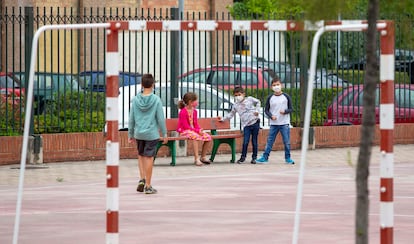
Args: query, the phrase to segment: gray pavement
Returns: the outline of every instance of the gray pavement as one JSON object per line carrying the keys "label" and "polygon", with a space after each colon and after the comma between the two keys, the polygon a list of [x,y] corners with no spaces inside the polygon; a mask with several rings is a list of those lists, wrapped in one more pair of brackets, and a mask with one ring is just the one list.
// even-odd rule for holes
{"label": "gray pavement", "polygon": [[[269,164],[263,165],[241,164],[229,164],[230,155],[218,155],[213,165],[197,167],[192,164],[192,157],[179,158],[175,167],[169,166],[170,158],[157,158],[153,178],[153,185],[160,192],[154,196],[135,192],[137,180],[137,159],[120,160],[120,221],[119,225],[120,243],[292,243],[296,197],[301,150],[294,150],[291,157],[296,160],[296,165],[284,165],[282,151],[272,152]],[[19,243],[61,243],[105,243],[105,212],[106,198],[105,161],[50,163],[42,165],[28,165],[25,176]],[[359,148],[310,149],[307,153],[299,243],[354,243],[355,171]],[[394,145],[394,152],[394,227],[394,243],[411,243],[414,238],[414,145]],[[19,172],[19,165],[0,166],[0,243],[12,243]],[[379,214],[379,148],[374,146],[370,169],[370,243],[380,243]]]}

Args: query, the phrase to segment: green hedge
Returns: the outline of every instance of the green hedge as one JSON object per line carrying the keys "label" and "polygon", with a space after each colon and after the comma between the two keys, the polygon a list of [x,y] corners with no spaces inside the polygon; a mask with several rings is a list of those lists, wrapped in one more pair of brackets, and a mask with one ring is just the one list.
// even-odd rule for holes
{"label": "green hedge", "polygon": [[[326,119],[327,106],[332,102],[334,98],[338,93],[340,89],[314,89],[313,94],[312,106],[311,125],[314,126],[318,126],[322,125]],[[291,122],[293,126],[300,126],[301,122],[300,123],[301,104],[300,100],[301,98],[299,89],[284,89],[284,92],[290,95],[292,99],[293,107],[293,112],[291,115]],[[255,97],[261,100],[262,106],[264,107],[266,100],[267,96],[272,92],[267,89],[258,89],[260,90],[252,89],[246,89],[246,95]],[[305,111],[305,108],[302,109]]]}
{"label": "green hedge", "polygon": [[[53,133],[90,132],[97,132],[102,131],[105,123],[105,93],[90,93],[80,92],[78,93],[67,93],[56,97],[55,101],[47,105],[46,110],[44,114],[34,116],[34,134]],[[313,95],[311,125],[316,126],[322,125],[326,118],[326,113],[327,107],[338,93],[338,89],[315,89]],[[0,106],[0,135],[18,135],[22,134],[24,118],[23,111],[20,107],[13,110],[13,114],[9,114],[5,117],[5,105]],[[300,90],[296,89],[284,89],[284,91],[292,97],[293,107],[294,111],[291,115],[291,122],[293,126],[300,126],[300,115],[301,111],[300,100]],[[268,89],[247,89],[246,94],[257,98],[261,100],[263,107],[267,96],[272,92]]]}
{"label": "green hedge", "polygon": [[15,100],[11,97],[0,96],[0,135],[13,136],[22,134],[24,125],[24,98],[19,98],[22,100]]}
{"label": "green hedge", "polygon": [[36,134],[49,133],[58,133],[81,132],[97,132],[102,131],[105,123],[105,93],[83,93],[85,92],[74,93],[68,92],[56,98],[54,102],[47,105],[47,108],[45,114],[34,116],[34,129]]}
{"label": "green hedge", "polygon": [[[337,74],[343,79],[346,80],[352,84],[364,84],[364,79],[365,71],[363,70],[337,70]],[[410,78],[407,72],[395,72],[395,83],[402,83],[409,84],[410,82]]]}

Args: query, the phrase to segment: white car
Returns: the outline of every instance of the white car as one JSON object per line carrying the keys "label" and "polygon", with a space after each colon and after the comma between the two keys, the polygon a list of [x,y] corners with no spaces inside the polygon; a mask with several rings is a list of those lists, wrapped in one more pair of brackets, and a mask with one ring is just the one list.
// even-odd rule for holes
{"label": "white car", "polygon": [[[196,93],[198,96],[198,115],[200,118],[204,117],[211,118],[219,116],[223,116],[230,111],[234,102],[234,97],[223,91],[216,89],[209,85],[198,83],[193,84],[191,83],[181,83],[178,87],[178,98],[181,99],[184,94],[190,91]],[[141,84],[126,86],[119,88],[119,130],[127,130],[129,117],[130,105],[130,101],[137,93],[141,91]],[[170,83],[162,83],[161,86],[156,82],[155,94],[161,97],[162,102],[166,118],[171,118],[171,108],[176,110],[178,115],[177,99],[174,99],[174,103],[171,107],[171,88]],[[240,129],[240,120],[237,114],[231,121],[231,129]]]}

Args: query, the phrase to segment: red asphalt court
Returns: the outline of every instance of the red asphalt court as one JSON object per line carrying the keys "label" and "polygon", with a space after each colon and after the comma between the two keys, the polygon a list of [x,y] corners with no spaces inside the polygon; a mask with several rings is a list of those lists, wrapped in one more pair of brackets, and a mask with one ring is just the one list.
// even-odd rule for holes
{"label": "red asphalt court", "polygon": [[[291,243],[293,234],[300,155],[300,150],[291,152],[297,162],[294,166],[282,164],[283,152],[273,152],[268,165],[236,164],[227,163],[229,155],[220,155],[212,165],[200,167],[193,166],[191,157],[180,158],[176,167],[168,166],[169,158],[157,159],[152,183],[159,192],[155,196],[135,192],[137,168],[135,160],[120,160],[120,182],[119,243],[178,243],[182,244],[205,243]],[[26,169],[19,239],[20,244],[71,244],[75,243],[100,244],[106,242],[106,196],[105,161],[44,164],[44,168]],[[354,243],[355,202],[355,167],[358,148],[318,149],[308,152],[303,192],[303,199],[298,243],[308,244],[321,243]],[[395,146],[394,185],[394,244],[413,243],[414,235],[414,145]],[[0,166],[0,243],[12,243],[19,171],[16,165]],[[379,154],[376,146],[371,160],[369,186],[370,190],[369,243],[380,243]]]}

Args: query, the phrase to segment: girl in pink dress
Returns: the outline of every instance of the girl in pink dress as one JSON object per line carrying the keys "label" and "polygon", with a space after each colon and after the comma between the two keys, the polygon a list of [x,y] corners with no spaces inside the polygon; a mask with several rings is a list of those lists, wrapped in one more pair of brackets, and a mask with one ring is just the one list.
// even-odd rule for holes
{"label": "girl in pink dress", "polygon": [[[204,164],[210,164],[211,162],[206,158],[206,154],[211,141],[211,136],[207,133],[199,126],[196,107],[197,107],[198,103],[196,94],[192,92],[187,92],[183,97],[183,99],[178,102],[178,106],[180,110],[178,118],[177,132],[179,132],[181,136],[185,136],[189,140],[193,141],[194,156],[194,160],[195,165],[200,166]],[[201,159],[199,156],[199,141],[203,141],[201,156]]]}

